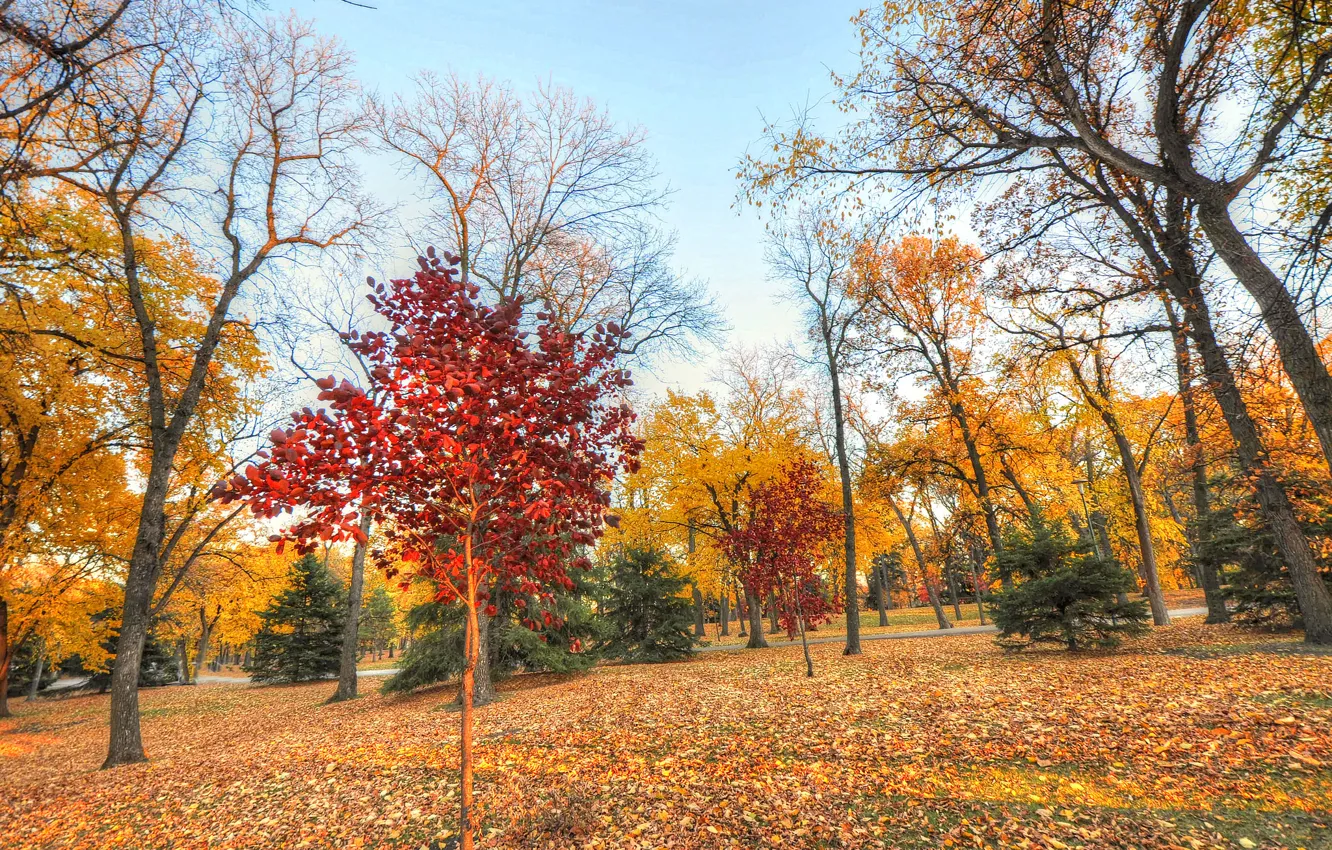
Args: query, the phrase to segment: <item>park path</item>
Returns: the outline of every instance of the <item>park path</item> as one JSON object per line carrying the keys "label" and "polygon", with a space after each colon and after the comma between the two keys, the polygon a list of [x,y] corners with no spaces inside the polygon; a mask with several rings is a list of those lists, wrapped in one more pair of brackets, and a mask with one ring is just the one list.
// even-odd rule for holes
{"label": "park path", "polygon": [[[195,677],[199,684],[224,684],[231,683],[248,684],[252,682],[249,677],[202,674]],[[358,671],[358,677],[388,676],[397,672],[398,668],[381,668]],[[337,678],[332,678],[327,681],[335,682]]]}
{"label": "park path", "polygon": [[[861,641],[937,638],[976,634],[996,633],[998,629],[994,625],[956,627],[946,630],[934,629],[894,633],[866,634],[861,636]],[[248,684],[250,679],[243,677],[214,676],[205,674],[197,677],[199,684]],[[1172,618],[1205,615],[1208,610],[1204,607],[1171,609],[1169,613]],[[696,652],[745,651],[744,644],[728,644],[699,647]],[[387,676],[397,672],[397,668],[381,668],[370,670],[359,671],[358,676]],[[835,643],[845,641],[844,635],[814,638],[807,641],[812,645]],[[794,641],[788,642],[773,641],[773,647],[796,645]]]}
{"label": "park path", "polygon": [[[964,626],[947,629],[933,629],[891,633],[861,634],[861,641],[935,638],[975,634],[998,633],[998,628],[992,625],[983,626]],[[1170,609],[1169,614],[1172,618],[1205,615],[1208,611],[1205,607]],[[745,644],[728,644],[698,647],[695,652],[728,651],[741,651],[746,649]],[[844,635],[808,639],[810,645],[837,643],[845,642],[845,634]],[[798,645],[793,641],[773,641],[772,646]]]}

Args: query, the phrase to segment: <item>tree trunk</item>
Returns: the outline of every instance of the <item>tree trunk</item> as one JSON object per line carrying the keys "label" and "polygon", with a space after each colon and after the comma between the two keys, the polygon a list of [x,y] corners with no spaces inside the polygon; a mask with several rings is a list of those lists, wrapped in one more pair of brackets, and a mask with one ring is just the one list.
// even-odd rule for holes
{"label": "tree trunk", "polygon": [[886,570],[881,564],[876,571],[876,577],[877,595],[876,602],[879,618],[879,627],[885,627],[889,625],[887,614],[887,601],[888,595]]}
{"label": "tree trunk", "polygon": [[212,631],[216,619],[211,621],[207,618],[205,606],[200,605],[199,612],[201,629],[195,665],[195,680],[202,671],[207,658]]}
{"label": "tree trunk", "polygon": [[807,678],[814,678],[814,672],[811,655],[808,642],[801,604],[801,597],[797,586],[795,596],[797,620],[807,672]]}
{"label": "tree trunk", "polygon": [[692,585],[692,593],[694,604],[695,621],[694,622],[694,635],[701,638],[706,636],[705,607],[705,601],[702,593],[696,585]]}
{"label": "tree trunk", "polygon": [[945,556],[945,570],[947,574],[952,605],[954,609],[955,620],[959,621],[962,619],[962,615],[956,581],[951,560],[951,556]]}
{"label": "tree trunk", "polygon": [[769,644],[764,636],[761,607],[757,598],[746,587],[745,596],[745,602],[748,613],[749,627],[749,638],[746,649],[768,648]]}
{"label": "tree trunk", "polygon": [[730,628],[729,592],[723,589],[719,596],[719,636],[729,636]]}
{"label": "tree trunk", "polygon": [[1072,355],[1068,355],[1067,364],[1073,379],[1087,403],[1098,415],[1113,439],[1134,512],[1135,526],[1140,551],[1141,571],[1155,626],[1163,626],[1171,623],[1160,586],[1156,556],[1150,525],[1150,519],[1138,465],[1132,446],[1118,420],[1108,396],[1109,390],[1101,350],[1094,347],[1092,355],[1095,372],[1095,390],[1088,382],[1078,362]]}
{"label": "tree trunk", "polygon": [[924,577],[924,583],[929,603],[936,617],[938,624],[938,628],[941,630],[953,628],[953,624],[947,618],[941,603],[939,595],[933,582],[929,581],[928,577]]}
{"label": "tree trunk", "polygon": [[[474,760],[473,717],[478,662],[485,648],[481,646],[482,628],[476,607],[477,601],[477,587],[472,568],[468,567],[466,595],[463,601],[466,607],[465,632],[465,654],[460,697],[460,734],[461,786],[459,832],[461,850],[474,850],[474,789],[473,764]],[[468,565],[472,564],[472,546],[469,533],[465,546]]]}
{"label": "tree trunk", "polygon": [[1222,412],[1236,445],[1239,461],[1249,473],[1265,519],[1291,578],[1306,630],[1305,641],[1318,644],[1332,644],[1332,597],[1321,578],[1307,538],[1296,520],[1288,495],[1268,465],[1266,448],[1239,389],[1227,358],[1217,339],[1200,286],[1200,276],[1192,272],[1191,260],[1184,237],[1175,240],[1170,258],[1174,271],[1161,277],[1182,309],[1203,362],[1204,376]]}
{"label": "tree trunk", "polygon": [[741,589],[737,586],[736,593],[736,605],[735,610],[737,618],[738,628],[738,636],[743,637],[747,637],[747,623],[749,618],[750,608],[747,604],[749,600],[747,590],[742,599]]}
{"label": "tree trunk", "polygon": [[138,695],[138,680],[144,646],[148,630],[151,605],[161,565],[159,557],[166,523],[165,502],[169,487],[172,464],[180,437],[164,428],[153,436],[152,461],[145,486],[140,516],[126,580],[122,618],[110,684],[110,721],[108,754],[102,769],[147,761],[141,734]]}
{"label": "tree trunk", "polygon": [[1177,376],[1183,412],[1186,448],[1190,455],[1190,475],[1195,513],[1194,530],[1190,536],[1194,558],[1197,564],[1208,610],[1206,623],[1221,623],[1230,621],[1216,565],[1210,559],[1199,558],[1199,535],[1210,510],[1210,504],[1206,457],[1199,430],[1192,355],[1189,348],[1187,332],[1178,319],[1168,295],[1163,293],[1164,306],[1171,326],[1176,358]]}
{"label": "tree trunk", "polygon": [[777,634],[781,631],[778,614],[777,603],[777,598],[775,592],[770,591],[767,602],[768,602],[769,634]]}
{"label": "tree trunk", "polygon": [[[992,553],[996,556],[1003,551],[1002,535],[999,527],[997,513],[992,497],[985,468],[972,430],[970,421],[960,403],[954,401],[950,406],[951,414],[958,427],[965,446],[975,482],[976,495],[981,505]],[[1000,576],[1001,581],[1006,589],[1012,587],[1012,577],[1005,570]],[[950,393],[956,398],[960,395],[960,387],[954,386],[952,380],[948,379]],[[950,370],[952,365],[946,364]]]}
{"label": "tree trunk", "polygon": [[176,656],[178,664],[178,683],[184,685],[189,685],[191,682],[191,673],[188,656],[188,642],[186,636],[182,635],[176,640]]}
{"label": "tree trunk", "polygon": [[37,655],[34,674],[27,693],[26,701],[31,702],[36,701],[44,668],[46,656],[44,638],[38,638],[38,644]]}
{"label": "tree trunk", "polygon": [[1198,220],[1215,250],[1235,277],[1255,299],[1267,329],[1276,345],[1285,371],[1319,440],[1326,464],[1332,469],[1332,379],[1289,291],[1250,245],[1230,216],[1227,201],[1200,201],[1197,208]]}
{"label": "tree trunk", "polygon": [[1121,464],[1130,495],[1135,517],[1135,523],[1141,558],[1141,570],[1155,626],[1169,625],[1171,621],[1160,585],[1155,551],[1150,526],[1150,517],[1141,480],[1131,447],[1125,435],[1112,415],[1103,412],[1102,416],[1111,431],[1121,458]]}
{"label": "tree trunk", "polygon": [[8,705],[9,672],[12,661],[13,652],[8,639],[8,601],[0,597],[0,718],[13,717]]}
{"label": "tree trunk", "polygon": [[478,623],[477,634],[478,658],[475,668],[472,700],[474,706],[487,706],[496,699],[496,693],[493,682],[490,637],[493,619],[483,611],[477,611],[475,615]]}
{"label": "tree trunk", "polygon": [[[358,542],[354,550],[349,585],[347,609],[343,627],[338,686],[329,700],[330,703],[354,699],[358,696],[357,689],[358,682],[357,671],[360,611],[362,603],[364,572],[367,544]],[[362,536],[368,538],[372,523],[370,513],[363,512],[359,529]]]}
{"label": "tree trunk", "polygon": [[849,455],[846,442],[843,405],[840,390],[840,378],[837,358],[831,347],[830,330],[825,328],[825,340],[833,401],[835,450],[841,486],[842,503],[844,522],[844,557],[846,621],[846,639],[843,655],[861,655],[860,628],[860,612],[856,564],[854,501]]}
{"label": "tree trunk", "polygon": [[975,590],[975,600],[978,610],[979,623],[983,626],[987,624],[984,606],[981,579],[977,570],[975,557],[969,559],[969,564]]}
{"label": "tree trunk", "polygon": [[953,624],[948,621],[939,601],[938,595],[928,577],[928,571],[922,550],[912,525],[897,503],[896,498],[889,496],[888,500],[890,505],[903,527],[912,549],[929,602],[934,611],[940,629],[951,629]]}

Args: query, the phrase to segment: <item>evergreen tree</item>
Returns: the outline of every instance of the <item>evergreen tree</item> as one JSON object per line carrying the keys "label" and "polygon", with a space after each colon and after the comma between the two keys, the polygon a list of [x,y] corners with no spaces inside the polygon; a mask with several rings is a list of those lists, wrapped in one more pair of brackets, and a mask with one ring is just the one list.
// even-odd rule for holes
{"label": "evergreen tree", "polygon": [[1145,601],[1119,602],[1119,594],[1137,589],[1132,575],[1114,561],[1097,556],[1069,534],[1063,525],[1046,521],[1039,512],[1034,512],[1026,530],[1010,535],[999,558],[998,569],[1016,579],[1012,589],[994,593],[994,620],[1001,633],[998,643],[1014,650],[1037,642],[1064,644],[1069,649],[1117,646],[1120,637],[1146,633],[1148,614]]}
{"label": "evergreen tree", "polygon": [[372,652],[382,651],[387,645],[397,638],[398,630],[396,619],[397,609],[384,584],[377,584],[371,592],[360,615],[358,622],[358,635],[360,643]]}
{"label": "evergreen tree", "polygon": [[[1223,590],[1236,622],[1278,628],[1303,628],[1303,622],[1293,586],[1272,534],[1263,522],[1254,497],[1243,481],[1222,474],[1211,482],[1218,502],[1198,526],[1198,542],[1194,554],[1196,563],[1210,565],[1222,576]],[[1300,513],[1302,530],[1310,541],[1326,543],[1332,531],[1332,513],[1316,502]],[[1316,563],[1324,582],[1332,589],[1332,560],[1320,557]]]}
{"label": "evergreen tree", "polygon": [[[525,599],[520,607],[517,596],[500,588],[491,597],[497,613],[492,617],[489,645],[492,674],[500,679],[518,672],[578,672],[592,667],[601,656],[595,647],[607,637],[607,626],[593,614],[590,602],[598,590],[594,576],[581,570],[571,570],[568,575],[575,585],[572,591],[557,590],[544,606],[551,620],[526,616],[537,604]],[[463,610],[458,604],[445,604],[431,601],[414,607],[407,615],[407,627],[415,638],[402,656],[396,673],[382,686],[383,693],[402,693],[435,684],[455,680],[461,675],[463,664]]]}
{"label": "evergreen tree", "polygon": [[608,617],[616,630],[606,646],[609,654],[634,662],[658,662],[676,660],[689,656],[694,646],[692,600],[684,596],[689,582],[676,573],[672,563],[661,551],[630,548],[618,555],[612,564],[611,583],[608,594]]}
{"label": "evergreen tree", "polygon": [[344,595],[336,580],[312,553],[296,561],[292,568],[292,586],[277,597],[261,615],[262,625],[256,637],[252,662],[244,668],[256,682],[299,682],[334,677],[339,672],[344,615]]}

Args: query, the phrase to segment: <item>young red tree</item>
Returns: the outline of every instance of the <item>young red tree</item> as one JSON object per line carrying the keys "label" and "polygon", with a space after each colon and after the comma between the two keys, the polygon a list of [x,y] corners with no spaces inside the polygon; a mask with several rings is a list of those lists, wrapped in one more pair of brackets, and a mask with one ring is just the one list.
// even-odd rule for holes
{"label": "young red tree", "polygon": [[539,312],[534,335],[522,329],[523,304],[509,301],[493,307],[478,303],[479,287],[458,278],[455,256],[442,263],[431,249],[414,278],[372,285],[374,307],[391,325],[389,332],[349,333],[348,345],[367,362],[371,385],[364,389],[330,377],[320,380],[320,397],[330,408],[293,414],[294,427],[273,432],[269,455],[218,489],[220,499],[248,501],[259,516],[271,517],[303,507],[302,518],[274,540],[310,552],[319,540],[362,539],[360,516],[365,512],[394,530],[388,549],[374,553],[382,568],[403,560],[436,582],[440,601],[461,600],[467,612],[461,698],[461,847],[473,848],[473,697],[480,646],[478,606],[489,607],[490,592],[499,585],[528,598],[547,598],[553,586],[573,587],[567,568],[588,565],[578,551],[600,536],[609,500],[607,485],[621,469],[635,468],[642,443],[630,433],[634,414],[616,398],[631,382],[627,372],[614,368],[615,353],[625,333],[616,325],[599,326],[589,339],[560,331]]}
{"label": "young red tree", "polygon": [[750,517],[744,525],[729,532],[722,540],[726,554],[735,563],[742,564],[741,579],[755,598],[762,599],[771,592],[776,602],[779,622],[792,639],[798,632],[801,638],[809,677],[814,675],[805,628],[828,621],[840,608],[835,598],[830,601],[825,595],[824,579],[816,570],[817,559],[829,541],[837,539],[841,528],[841,516],[819,497],[823,482],[818,466],[802,457],[785,467],[781,475],[761,486],[754,495]]}

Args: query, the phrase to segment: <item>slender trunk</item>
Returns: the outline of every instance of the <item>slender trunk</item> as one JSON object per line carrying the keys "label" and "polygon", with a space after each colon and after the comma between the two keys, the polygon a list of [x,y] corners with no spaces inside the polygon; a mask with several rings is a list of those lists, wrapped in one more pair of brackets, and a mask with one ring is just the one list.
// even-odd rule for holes
{"label": "slender trunk", "polygon": [[746,586],[745,593],[745,604],[748,612],[749,628],[749,638],[746,648],[752,649],[767,648],[769,645],[764,636],[761,607],[758,598]]}
{"label": "slender trunk", "polygon": [[477,614],[477,584],[473,564],[473,547],[470,528],[464,542],[467,567],[466,583],[465,653],[460,698],[460,722],[461,790],[459,832],[461,850],[474,850],[474,790],[473,763],[474,759],[473,718],[476,673],[480,656],[480,621]]}
{"label": "slender trunk", "polygon": [[[695,608],[695,616],[694,633],[696,637],[706,637],[705,605],[703,594],[695,582],[691,581],[692,594]],[[694,557],[696,550],[696,530],[692,522],[688,526],[687,549],[688,563],[692,571],[694,564]]]}
{"label": "slender trunk", "polygon": [[44,638],[38,638],[37,655],[34,674],[27,693],[26,701],[31,702],[36,700],[40,686],[41,679],[44,671],[44,666],[46,654]]}
{"label": "slender trunk", "polygon": [[987,624],[987,621],[984,608],[983,595],[981,585],[981,580],[977,570],[976,561],[974,557],[969,559],[969,564],[975,590],[975,600],[978,610],[979,623],[983,626]]}
{"label": "slender trunk", "polygon": [[877,597],[876,602],[879,618],[879,627],[885,627],[889,625],[887,615],[887,602],[888,592],[886,580],[886,570],[882,564],[876,570],[876,577]]}
{"label": "slender trunk", "polygon": [[[210,621],[206,613],[206,608],[201,605],[199,611],[201,629],[195,664],[195,679],[201,673],[207,658],[212,631],[217,618]],[[220,615],[220,605],[218,611]]]}
{"label": "slender trunk", "polygon": [[1103,418],[1111,431],[1121,459],[1121,464],[1130,495],[1135,518],[1135,525],[1141,556],[1141,570],[1155,626],[1170,625],[1170,618],[1159,581],[1157,562],[1150,526],[1150,517],[1141,480],[1131,447],[1125,435],[1112,415],[1102,413]]}
{"label": "slender trunk", "polygon": [[922,550],[912,525],[897,503],[896,498],[889,496],[888,500],[890,505],[903,527],[912,549],[929,602],[935,613],[940,629],[952,628],[952,624],[948,621],[940,603],[936,592],[928,577],[928,571]]}
{"label": "slender trunk", "polygon": [[928,577],[924,577],[924,584],[929,603],[936,617],[939,629],[943,630],[953,628],[953,624],[947,618],[941,603],[940,598],[934,583],[929,580]]}
{"label": "slender trunk", "polygon": [[1133,509],[1141,563],[1140,570],[1153,616],[1154,625],[1163,626],[1171,623],[1160,586],[1155,549],[1150,526],[1150,519],[1138,465],[1132,446],[1118,420],[1109,397],[1108,383],[1100,348],[1092,350],[1095,373],[1095,390],[1088,382],[1078,362],[1069,354],[1067,362],[1071,375],[1088,405],[1098,414],[1114,442]]}
{"label": "slender trunk", "polygon": [[191,672],[188,655],[188,639],[183,635],[176,640],[176,656],[178,664],[178,683],[184,685],[189,685],[191,682]]}
{"label": "slender trunk", "polygon": [[13,652],[9,643],[8,604],[7,600],[0,598],[0,718],[12,716],[8,703],[9,673],[12,661]]}
{"label": "slender trunk", "polygon": [[777,634],[781,631],[778,614],[777,605],[777,598],[775,592],[770,591],[767,602],[768,602],[769,634]]}
{"label": "slender trunk", "polygon": [[807,678],[814,678],[814,671],[806,631],[801,602],[801,595],[797,586],[795,594],[795,602],[796,606],[797,620],[807,672]]}
{"label": "slender trunk", "polygon": [[835,451],[840,480],[844,523],[844,559],[846,620],[847,630],[843,655],[861,655],[860,628],[860,612],[857,581],[854,500],[849,454],[846,441],[843,405],[840,389],[839,365],[831,342],[830,331],[825,325],[825,340],[833,401]]}
{"label": "slender trunk", "polygon": [[750,598],[747,590],[742,594],[741,587],[736,587],[736,605],[734,610],[737,618],[738,632],[738,636],[745,637],[748,635],[747,626],[749,619],[751,608],[748,604]]}
{"label": "slender trunk", "polygon": [[723,588],[722,592],[719,595],[719,636],[729,636],[730,632],[730,627],[729,592]]}
{"label": "slender trunk", "polygon": [[951,559],[951,556],[945,556],[945,570],[947,574],[952,605],[954,609],[955,620],[959,621],[962,619],[962,615],[956,580]]}
{"label": "slender trunk", "polygon": [[1231,218],[1226,202],[1199,202],[1197,209],[1198,220],[1215,250],[1235,277],[1255,299],[1266,327],[1276,345],[1285,371],[1319,440],[1325,461],[1332,468],[1332,378],[1301,316],[1297,304],[1279,278],[1260,257]]}
{"label": "slender trunk", "polygon": [[1005,454],[999,453],[1002,474],[1012,487],[1023,503],[1030,517],[1036,509],[1036,505],[1030,494],[1021,482],[1012,468]]}
{"label": "slender trunk", "polygon": [[[357,691],[358,680],[357,671],[360,614],[362,603],[364,572],[367,544],[358,542],[354,550],[349,583],[348,602],[343,627],[338,687],[329,699],[330,703],[354,699],[358,696]],[[369,512],[365,511],[362,516],[359,529],[362,536],[367,539],[373,523]]]}
{"label": "slender trunk", "polygon": [[1195,513],[1194,527],[1190,539],[1194,561],[1199,569],[1199,578],[1203,588],[1208,612],[1206,623],[1222,623],[1230,620],[1216,565],[1209,559],[1199,557],[1199,535],[1210,510],[1210,504],[1206,456],[1200,434],[1194,385],[1194,367],[1186,330],[1178,318],[1168,295],[1162,292],[1165,309],[1171,326],[1176,358],[1177,374],[1184,419],[1186,449],[1190,456],[1190,475]]}
{"label": "slender trunk", "polygon": [[[959,431],[965,446],[975,482],[976,494],[981,505],[992,553],[997,555],[1003,551],[1002,536],[998,521],[997,510],[993,501],[986,471],[972,430],[970,421],[960,403],[955,402],[951,404],[952,417],[959,427]],[[1012,576],[1005,571],[999,575],[1005,589],[1012,587]],[[956,395],[960,394],[959,388],[952,386],[951,391]]]}

